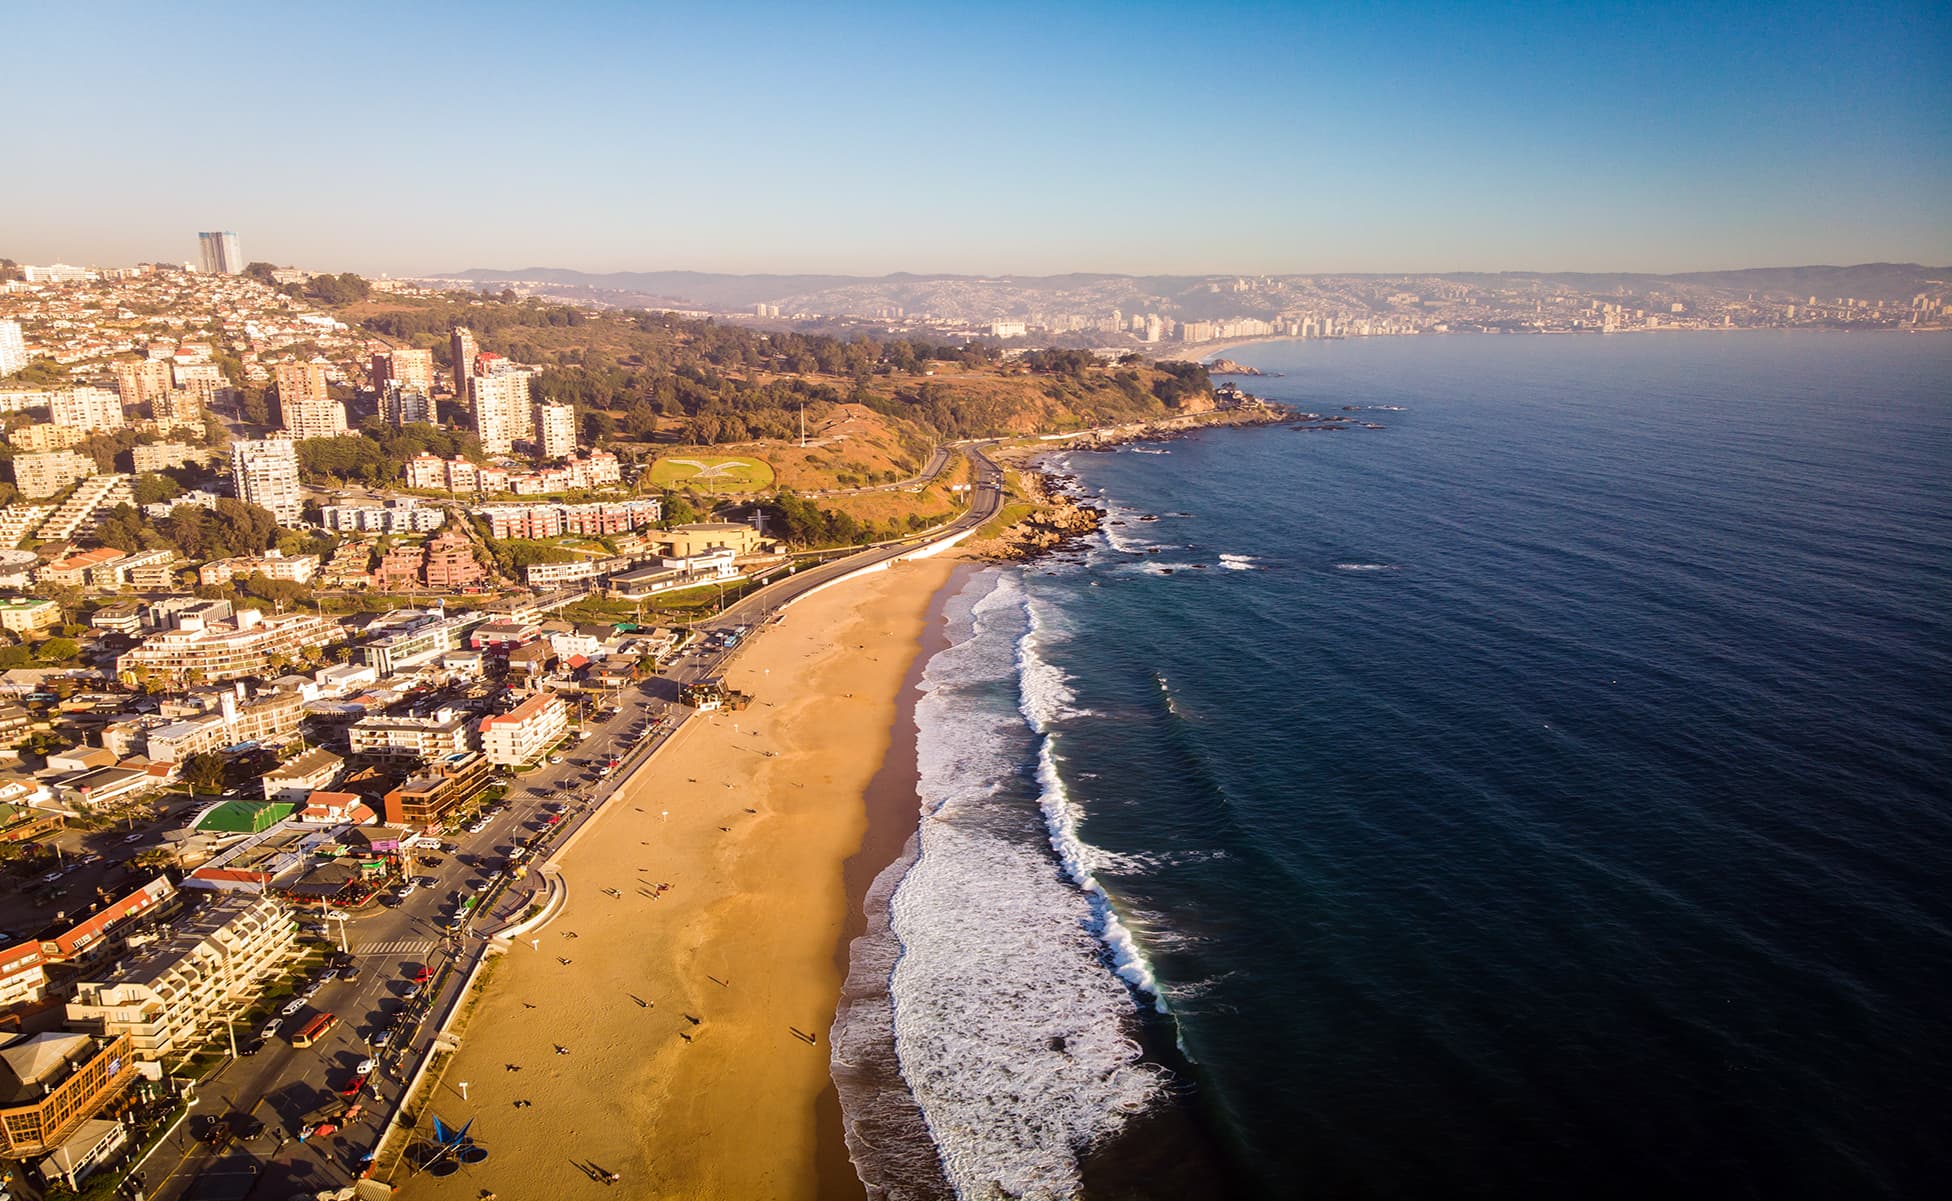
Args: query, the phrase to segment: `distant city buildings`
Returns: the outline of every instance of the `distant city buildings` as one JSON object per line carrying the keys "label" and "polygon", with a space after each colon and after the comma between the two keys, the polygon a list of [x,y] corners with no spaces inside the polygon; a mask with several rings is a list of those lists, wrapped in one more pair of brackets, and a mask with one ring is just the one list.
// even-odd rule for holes
{"label": "distant city buildings", "polygon": [[290,439],[269,439],[261,441],[236,441],[231,446],[232,476],[238,499],[271,511],[281,525],[296,526],[300,520],[302,501],[295,444]]}
{"label": "distant city buildings", "polygon": [[203,273],[233,275],[241,273],[246,265],[240,250],[238,235],[231,231],[199,232],[200,265]]}

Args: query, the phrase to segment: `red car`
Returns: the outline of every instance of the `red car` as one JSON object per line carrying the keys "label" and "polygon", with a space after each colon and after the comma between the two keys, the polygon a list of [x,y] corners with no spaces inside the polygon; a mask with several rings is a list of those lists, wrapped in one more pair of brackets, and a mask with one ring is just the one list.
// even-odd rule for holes
{"label": "red car", "polygon": [[424,984],[432,979],[434,971],[431,967],[423,965],[413,977],[413,982],[417,984]]}
{"label": "red car", "polygon": [[350,1079],[345,1087],[340,1090],[340,1095],[349,1098],[357,1096],[366,1084],[368,1078],[367,1074],[357,1074]]}

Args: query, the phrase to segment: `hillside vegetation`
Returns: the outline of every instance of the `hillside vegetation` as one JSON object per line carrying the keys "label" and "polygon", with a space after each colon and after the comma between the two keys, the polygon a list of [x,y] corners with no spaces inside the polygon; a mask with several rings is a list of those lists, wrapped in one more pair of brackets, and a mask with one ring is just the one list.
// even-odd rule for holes
{"label": "hillside vegetation", "polygon": [[[448,366],[448,330],[459,324],[473,329],[482,347],[544,368],[537,383],[543,398],[574,403],[582,435],[591,442],[723,447],[756,441],[797,443],[803,414],[810,428],[828,422],[843,403],[880,413],[915,465],[938,440],[1081,428],[1112,422],[1150,419],[1212,407],[1211,387],[1203,368],[1189,364],[1149,365],[1134,356],[1108,365],[1081,351],[1043,351],[1005,363],[998,348],[982,344],[944,345],[913,339],[839,338],[754,329],[651,312],[599,312],[503,296],[371,300],[344,307],[342,315],[376,334],[433,350],[436,360]],[[794,485],[781,470],[781,486]]]}

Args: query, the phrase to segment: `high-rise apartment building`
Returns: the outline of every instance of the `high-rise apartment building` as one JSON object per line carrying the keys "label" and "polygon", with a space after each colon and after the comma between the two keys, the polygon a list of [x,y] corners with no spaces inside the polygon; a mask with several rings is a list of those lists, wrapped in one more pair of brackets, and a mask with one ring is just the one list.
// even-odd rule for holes
{"label": "high-rise apartment building", "polygon": [[0,378],[22,371],[29,364],[21,327],[15,320],[0,320]]}
{"label": "high-rise apartment building", "polygon": [[329,397],[324,365],[317,363],[290,363],[278,365],[275,369],[275,379],[281,405],[297,401],[325,400]]}
{"label": "high-rise apartment building", "polygon": [[284,428],[296,439],[323,438],[337,437],[349,433],[343,404],[337,400],[322,399],[318,400],[280,401],[280,411]]}
{"label": "high-rise apartment building", "polygon": [[542,457],[553,460],[570,456],[576,449],[575,427],[573,407],[566,403],[544,403],[534,406],[536,438]]}
{"label": "high-rise apartment building", "polygon": [[515,437],[529,437],[531,426],[531,405],[530,372],[514,369],[486,376],[474,376],[470,382],[477,433],[484,452],[504,454],[511,452]]}
{"label": "high-rise apartment building", "polygon": [[396,428],[415,423],[438,424],[437,407],[430,391],[390,381],[381,388],[380,407],[383,420]]}
{"label": "high-rise apartment building", "polygon": [[473,364],[479,348],[470,329],[457,326],[451,331],[451,353],[455,395],[462,403],[466,403],[470,395],[468,380],[473,374]]}
{"label": "high-rise apartment building", "polygon": [[261,441],[236,441],[231,446],[232,477],[238,499],[263,507],[273,513],[281,525],[296,526],[300,519],[302,501],[295,444],[289,439],[268,439]]}
{"label": "high-rise apartment building", "polygon": [[401,348],[376,353],[372,356],[371,365],[372,385],[377,393],[384,395],[388,383],[394,383],[429,394],[433,392],[434,370],[432,350]]}
{"label": "high-rise apartment building", "polygon": [[147,360],[118,362],[111,365],[117,391],[123,404],[140,406],[148,404],[171,389],[174,383],[174,366],[168,359],[145,359]]}
{"label": "high-rise apartment building", "polygon": [[126,422],[121,398],[113,391],[90,387],[76,387],[49,393],[51,421],[55,424],[91,431],[108,431],[123,428]]}
{"label": "high-rise apartment building", "polygon": [[246,265],[241,253],[237,234],[229,231],[199,232],[201,270],[213,274],[240,274]]}

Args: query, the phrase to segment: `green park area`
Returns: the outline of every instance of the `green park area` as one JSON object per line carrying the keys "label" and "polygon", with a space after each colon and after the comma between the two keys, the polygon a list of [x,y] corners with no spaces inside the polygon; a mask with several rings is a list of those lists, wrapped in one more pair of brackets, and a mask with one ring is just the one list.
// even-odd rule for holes
{"label": "green park area", "polygon": [[672,456],[658,459],[651,470],[651,481],[654,487],[677,490],[691,489],[708,492],[753,492],[771,487],[775,474],[768,462],[754,457],[701,456]]}

